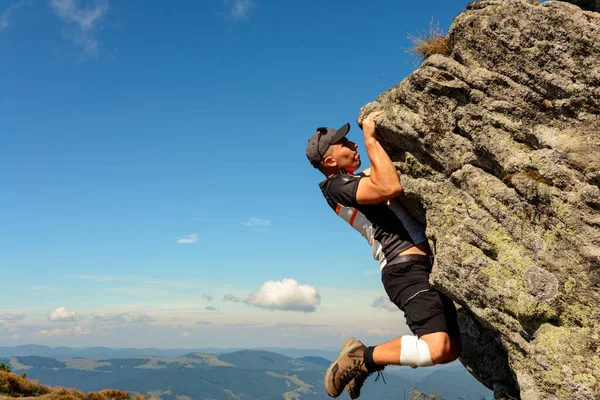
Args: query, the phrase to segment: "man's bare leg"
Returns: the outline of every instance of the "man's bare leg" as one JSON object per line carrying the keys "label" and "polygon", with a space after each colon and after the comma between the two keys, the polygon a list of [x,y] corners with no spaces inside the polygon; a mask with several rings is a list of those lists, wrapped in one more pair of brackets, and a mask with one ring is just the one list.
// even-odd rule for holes
{"label": "man's bare leg", "polygon": [[[442,364],[450,362],[456,359],[460,354],[460,350],[461,346],[459,337],[451,340],[446,332],[436,332],[419,337],[427,343],[433,364]],[[401,365],[400,361],[401,347],[401,336],[390,341],[376,346],[373,352],[373,361],[379,365]]]}

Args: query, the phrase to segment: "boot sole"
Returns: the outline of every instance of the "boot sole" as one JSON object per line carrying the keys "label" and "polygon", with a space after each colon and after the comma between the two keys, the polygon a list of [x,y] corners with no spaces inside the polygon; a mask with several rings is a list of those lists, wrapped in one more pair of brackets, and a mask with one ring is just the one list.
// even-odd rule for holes
{"label": "boot sole", "polygon": [[352,342],[356,341],[359,342],[358,339],[353,338],[349,338],[343,343],[340,349],[340,354],[344,352],[347,349],[345,348],[351,346]]}
{"label": "boot sole", "polygon": [[338,397],[343,391],[343,389],[336,395],[329,394],[335,390],[335,387],[332,388],[330,385],[331,379],[328,379],[334,366],[338,363],[340,359],[348,353],[354,348],[356,347],[353,342],[355,341],[360,343],[357,345],[361,345],[361,342],[357,339],[353,338],[349,338],[342,344],[338,358],[330,365],[326,372],[324,379],[324,383],[325,389],[327,393],[330,397]]}

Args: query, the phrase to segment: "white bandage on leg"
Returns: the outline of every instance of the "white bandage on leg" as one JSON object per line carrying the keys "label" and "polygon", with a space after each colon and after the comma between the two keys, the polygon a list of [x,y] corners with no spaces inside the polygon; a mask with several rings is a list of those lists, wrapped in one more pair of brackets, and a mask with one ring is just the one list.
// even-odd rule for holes
{"label": "white bandage on leg", "polygon": [[403,335],[401,338],[400,365],[408,365],[413,368],[431,366],[433,365],[428,345],[425,341],[414,336]]}

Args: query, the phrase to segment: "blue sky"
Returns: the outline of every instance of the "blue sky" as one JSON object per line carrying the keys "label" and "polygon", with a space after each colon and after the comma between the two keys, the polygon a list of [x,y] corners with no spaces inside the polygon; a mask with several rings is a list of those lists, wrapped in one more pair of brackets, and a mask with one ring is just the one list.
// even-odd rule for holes
{"label": "blue sky", "polygon": [[[0,346],[33,343],[52,345],[130,347],[255,347],[268,345],[309,348],[335,347],[349,334],[373,344],[408,332],[401,313],[373,306],[375,300],[385,295],[371,251],[364,239],[331,212],[316,186],[322,177],[309,165],[304,153],[306,142],[317,126],[352,125],[350,136],[364,153],[356,118],[361,107],[406,77],[414,68],[408,37],[427,30],[433,18],[445,32],[468,1],[376,2],[239,0],[165,1],[0,0],[0,255],[3,301],[0,307]],[[276,294],[274,301],[261,296],[265,290]]]}

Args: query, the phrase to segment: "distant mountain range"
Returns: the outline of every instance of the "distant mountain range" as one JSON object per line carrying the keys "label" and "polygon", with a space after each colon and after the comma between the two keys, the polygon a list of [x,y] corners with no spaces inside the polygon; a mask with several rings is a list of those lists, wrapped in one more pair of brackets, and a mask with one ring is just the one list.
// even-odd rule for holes
{"label": "distant mountain range", "polygon": [[[30,345],[0,348],[0,361],[11,366],[14,373],[26,373],[28,379],[36,379],[43,385],[71,387],[86,392],[110,388],[140,393],[166,400],[197,399],[232,400],[281,400],[328,399],[323,387],[324,374],[330,360],[305,350],[301,357],[292,357],[276,352],[261,350],[243,350],[215,353],[193,351],[180,355],[181,350],[88,348],[78,349],[64,347],[54,348]],[[386,384],[381,381],[374,384],[372,376],[363,389],[362,400],[408,400],[410,389],[414,387],[426,393],[434,391],[446,399],[492,399],[492,394],[477,381],[457,362],[450,365],[416,369],[401,367],[387,368],[385,372]],[[347,394],[343,394],[339,399],[348,399]],[[303,351],[287,349],[293,353]]]}
{"label": "distant mountain range", "polygon": [[[144,356],[174,358],[187,354],[196,352],[200,353],[217,354],[230,353],[247,349],[243,348],[210,348],[176,349],[138,348],[123,348],[115,349],[104,347],[74,348],[70,347],[50,347],[39,345],[20,345],[22,346],[6,347],[0,346],[0,357],[23,356],[35,355],[45,357],[55,358],[60,360],[80,357],[87,358],[118,358]],[[275,352],[293,358],[297,358],[309,355],[332,359],[336,358],[338,350],[334,349],[329,350],[319,349],[294,349],[270,347],[252,349]]]}

